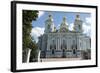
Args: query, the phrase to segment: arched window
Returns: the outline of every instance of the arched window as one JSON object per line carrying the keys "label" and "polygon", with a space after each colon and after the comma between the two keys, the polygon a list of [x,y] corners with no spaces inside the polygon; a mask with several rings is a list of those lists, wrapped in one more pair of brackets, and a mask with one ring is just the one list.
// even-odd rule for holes
{"label": "arched window", "polygon": [[52,54],[55,54],[54,49],[52,49]]}
{"label": "arched window", "polygon": [[52,45],[50,45],[50,51],[52,49]]}
{"label": "arched window", "polygon": [[65,42],[65,40],[63,40],[63,45]]}
{"label": "arched window", "polygon": [[52,40],[52,44],[55,44],[54,41],[55,40]]}
{"label": "arched window", "polygon": [[76,50],[74,48],[73,50],[73,54],[76,54]]}
{"label": "arched window", "polygon": [[52,43],[52,49],[56,49],[56,47],[55,40],[53,38],[51,45]]}
{"label": "arched window", "polygon": [[63,40],[63,46],[67,45],[66,44],[65,40]]}
{"label": "arched window", "polygon": [[61,49],[66,49],[67,46],[65,40],[63,40],[61,45]]}
{"label": "arched window", "polygon": [[75,40],[73,40],[73,46],[75,44]]}
{"label": "arched window", "polygon": [[81,28],[81,25],[78,25],[80,31]]}

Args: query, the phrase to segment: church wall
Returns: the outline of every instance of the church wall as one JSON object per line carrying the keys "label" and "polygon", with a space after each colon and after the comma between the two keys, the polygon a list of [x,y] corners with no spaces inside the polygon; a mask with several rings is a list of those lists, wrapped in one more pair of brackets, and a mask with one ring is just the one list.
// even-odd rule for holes
{"label": "church wall", "polygon": [[[49,50],[47,51],[46,52],[46,58],[51,58],[56,57],[60,58],[63,57],[63,51],[61,50],[57,51],[59,50],[55,50],[55,53],[53,55],[52,52],[53,51]],[[81,52],[79,51],[77,51],[77,54],[73,54],[73,52],[71,51],[67,51],[67,49],[64,53],[66,58],[67,58],[80,57],[81,56]]]}
{"label": "church wall", "polygon": [[90,39],[86,38],[86,44],[87,42],[86,46],[86,49],[90,49]]}
{"label": "church wall", "polygon": [[[90,44],[89,38],[86,38],[79,34],[74,33],[76,34],[72,33],[64,33],[66,34],[60,33],[49,33],[45,35],[44,34],[42,40],[42,44],[41,48],[42,46],[42,51],[46,52],[45,53],[45,56],[48,57],[61,57],[63,53],[63,49],[62,51],[61,46],[63,44],[63,40],[65,40],[66,50],[65,48],[65,53],[64,53],[66,57],[71,57],[75,56],[73,53],[72,45],[77,45],[77,56],[80,57],[81,55],[81,54],[80,50],[84,50],[91,47],[90,46],[89,44]],[[55,49],[54,53],[55,51],[55,54],[52,54],[52,49],[50,49],[50,45],[54,45],[55,43],[56,47],[57,48],[53,48]],[[54,39],[54,44],[53,42]],[[80,44],[81,42],[81,46]]]}
{"label": "church wall", "polygon": [[41,50],[45,51],[47,48],[47,35],[43,35],[42,40],[42,47],[41,45],[42,49]]}
{"label": "church wall", "polygon": [[[70,57],[77,57],[75,56],[80,57],[81,55],[81,50],[85,50],[90,48],[90,38],[85,36],[85,35],[82,34],[82,21],[79,16],[80,15],[76,15],[75,21],[74,24],[74,31],[69,31],[68,28],[67,23],[66,25],[66,20],[65,16],[61,24],[60,29],[56,31],[56,27],[54,31],[54,28],[55,27],[54,24],[53,20],[52,15],[49,15],[49,16],[45,22],[45,33],[42,37],[40,43],[41,50],[43,54],[43,56],[48,58],[53,57],[63,57],[61,56]],[[68,31],[66,31],[67,29]]]}

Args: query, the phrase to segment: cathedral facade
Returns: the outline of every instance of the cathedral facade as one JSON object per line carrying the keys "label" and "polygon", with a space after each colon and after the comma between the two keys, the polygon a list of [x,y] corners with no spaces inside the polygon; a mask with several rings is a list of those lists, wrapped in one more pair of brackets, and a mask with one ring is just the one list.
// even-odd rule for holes
{"label": "cathedral facade", "polygon": [[66,17],[63,18],[59,29],[56,29],[56,28],[54,24],[53,19],[51,15],[50,14],[45,22],[45,29],[44,34],[39,37],[38,46],[39,44],[39,48],[41,51],[41,55],[40,53],[41,58],[63,58],[61,57],[66,58],[81,57],[81,53],[84,49],[84,51],[91,48],[90,45],[91,47],[90,43],[91,45],[91,41],[90,37],[86,36],[87,35],[83,34],[83,30],[82,25],[83,21],[81,20],[79,15],[76,15],[76,17],[74,22],[74,26],[72,31],[69,30],[68,25],[66,19]]}

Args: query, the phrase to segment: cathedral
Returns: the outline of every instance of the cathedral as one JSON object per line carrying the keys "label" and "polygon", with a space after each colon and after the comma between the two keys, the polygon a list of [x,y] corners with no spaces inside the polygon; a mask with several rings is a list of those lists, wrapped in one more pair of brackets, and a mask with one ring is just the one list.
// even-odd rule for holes
{"label": "cathedral", "polygon": [[40,57],[43,58],[76,58],[76,57],[80,58],[81,57],[81,53],[84,49],[84,51],[88,49],[91,49],[91,39],[90,37],[85,35],[84,33],[83,35],[83,30],[82,25],[83,21],[80,19],[80,15],[76,15],[74,22],[74,26],[72,31],[70,30],[69,30],[66,17],[63,17],[62,21],[61,22],[60,27],[58,30],[55,26],[53,20],[52,15],[49,15],[47,19],[46,19],[44,23],[45,23],[45,27],[44,34],[39,37],[38,45],[40,50],[41,50],[41,52]]}

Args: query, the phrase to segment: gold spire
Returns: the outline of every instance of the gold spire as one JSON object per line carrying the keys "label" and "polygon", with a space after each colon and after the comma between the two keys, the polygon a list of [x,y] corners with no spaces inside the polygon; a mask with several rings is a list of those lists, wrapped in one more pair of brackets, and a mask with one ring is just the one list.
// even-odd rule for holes
{"label": "gold spire", "polygon": [[49,17],[52,17],[52,15],[49,15]]}
{"label": "gold spire", "polygon": [[76,15],[77,18],[79,18],[79,15]]}

